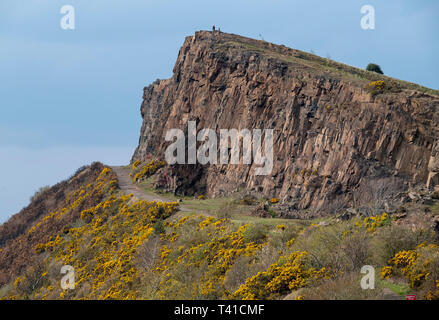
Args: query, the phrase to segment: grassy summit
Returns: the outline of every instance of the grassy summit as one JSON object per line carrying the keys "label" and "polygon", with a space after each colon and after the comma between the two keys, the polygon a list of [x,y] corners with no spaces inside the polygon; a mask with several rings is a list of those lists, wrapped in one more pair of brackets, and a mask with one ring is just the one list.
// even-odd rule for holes
{"label": "grassy summit", "polygon": [[232,49],[245,50],[284,62],[295,69],[304,72],[314,75],[322,76],[351,82],[351,84],[358,85],[363,87],[370,82],[381,80],[388,82],[393,82],[399,89],[413,90],[432,95],[439,96],[439,90],[431,89],[417,84],[402,80],[397,79],[384,75],[351,66],[313,54],[295,49],[289,48],[283,45],[278,45],[233,34],[222,33],[215,46],[216,50],[225,52]]}

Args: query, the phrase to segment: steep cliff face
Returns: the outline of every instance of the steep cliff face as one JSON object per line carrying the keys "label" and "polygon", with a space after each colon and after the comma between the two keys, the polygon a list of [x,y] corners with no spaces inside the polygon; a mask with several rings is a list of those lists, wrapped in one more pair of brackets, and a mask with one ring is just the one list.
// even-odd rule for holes
{"label": "steep cliff face", "polygon": [[[186,129],[188,120],[196,120],[198,129],[209,128],[218,132],[222,129],[274,129],[274,165],[271,175],[256,176],[252,173],[257,165],[174,165],[167,170],[176,176],[177,192],[204,192],[209,196],[229,194],[240,189],[280,198],[283,203],[290,204],[292,209],[304,209],[321,210],[338,199],[352,202],[362,185],[391,177],[396,190],[412,184],[428,184],[433,189],[438,183],[439,98],[436,92],[422,87],[351,67],[296,50],[230,34],[201,31],[186,39],[179,53],[172,78],[156,82],[145,88],[141,110],[143,122],[138,146],[132,160],[144,160],[152,156],[162,158],[169,143],[164,140],[167,130],[174,128]],[[369,82],[383,79],[387,89],[372,95],[366,88]]]}

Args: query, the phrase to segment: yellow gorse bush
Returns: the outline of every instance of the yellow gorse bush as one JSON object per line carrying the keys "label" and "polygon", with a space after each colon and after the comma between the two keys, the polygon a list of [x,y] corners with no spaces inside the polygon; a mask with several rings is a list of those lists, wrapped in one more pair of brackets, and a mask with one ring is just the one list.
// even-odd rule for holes
{"label": "yellow gorse bush", "polygon": [[384,89],[385,85],[385,81],[381,80],[377,80],[379,81],[374,81],[369,83],[368,86],[368,87],[380,90]]}
{"label": "yellow gorse bush", "polygon": [[[157,220],[164,219],[172,215],[178,208],[178,202],[171,202],[167,203],[143,201],[131,202],[132,195],[116,195],[113,182],[108,174],[112,170],[106,167],[93,184],[87,186],[86,190],[81,189],[69,195],[70,203],[74,204],[85,199],[93,192],[100,192],[108,195],[104,200],[96,205],[81,212],[81,223],[67,229],[66,234],[62,233],[45,243],[41,243],[35,246],[35,250],[40,253],[45,251],[48,255],[46,259],[57,261],[63,265],[70,265],[74,267],[76,283],[76,289],[72,291],[60,291],[59,284],[48,281],[33,294],[35,299],[43,298],[55,291],[58,298],[70,298],[73,292],[83,291],[84,297],[93,299],[133,299],[137,297],[138,291],[137,285],[140,276],[134,260],[138,247],[149,239],[154,230],[153,225]],[[58,212],[50,214],[50,218],[54,218],[59,214],[65,214],[70,208],[65,208]],[[23,278],[18,277],[15,281],[17,288],[23,282]],[[16,298],[22,298],[18,290]],[[46,278],[48,269],[43,272]]]}
{"label": "yellow gorse bush", "polygon": [[102,197],[107,194],[111,194],[117,187],[117,180],[113,180],[108,177],[108,173],[112,170],[108,168],[104,168],[96,180],[95,184],[88,184],[85,189],[81,188],[66,195],[66,200],[67,206],[56,211],[51,212],[46,215],[38,222],[34,226],[29,229],[28,234],[31,235],[38,228],[45,223],[50,223],[50,220],[55,219],[59,219],[84,203],[90,198]]}
{"label": "yellow gorse bush", "polygon": [[[116,189],[117,185],[110,170],[103,170],[94,182],[69,194],[67,207],[52,215],[51,219],[55,219],[57,214],[68,214],[71,206],[86,201],[91,194],[101,193],[102,199],[81,211],[79,219],[45,242],[35,246],[35,250],[46,263],[40,274],[45,274],[42,284],[29,297],[36,299],[132,299],[144,298],[165,299],[238,299],[277,298],[326,275],[325,268],[318,270],[307,266],[307,252],[294,252],[283,257],[263,272],[243,278],[239,289],[229,287],[227,281],[236,268],[246,268],[260,262],[264,254],[263,248],[270,245],[270,234],[254,243],[248,235],[250,224],[238,225],[227,219],[219,219],[211,216],[193,215],[176,218],[172,215],[178,210],[178,202],[161,202],[135,201],[131,195],[123,195]],[[71,265],[75,272],[75,290],[61,290],[58,277],[54,277],[50,264]],[[27,282],[25,274],[16,279],[16,293],[10,299],[26,297],[21,289]],[[277,237],[286,234],[286,225],[273,226],[273,236]],[[292,246],[294,239],[288,236],[284,239],[287,249]],[[140,264],[141,258],[149,260],[147,268]]]}
{"label": "yellow gorse bush", "polygon": [[137,160],[133,162],[131,168],[133,170],[135,170],[141,163],[141,161],[139,160]]}
{"label": "yellow gorse bush", "polygon": [[[167,253],[161,255],[156,271],[163,279],[159,284],[158,297],[167,299],[171,296],[178,297],[177,293],[191,299],[200,298],[228,298],[228,292],[225,287],[225,276],[240,256],[252,258],[262,248],[262,244],[257,244],[253,242],[246,242],[243,234],[249,225],[240,226],[236,230],[233,225],[227,223],[227,219],[220,219],[198,215],[200,216],[185,217],[175,222],[166,223],[167,231],[162,240],[170,242],[160,250]],[[189,227],[199,234],[203,233],[207,236],[205,240],[192,246],[182,245],[177,242],[184,240],[171,241],[175,238],[180,239],[184,237]],[[198,281],[191,284],[191,288],[187,288],[187,284],[182,283],[177,270],[182,267],[186,270],[197,270]]]}
{"label": "yellow gorse bush", "polygon": [[271,299],[276,298],[289,292],[305,286],[311,281],[324,277],[326,273],[325,267],[319,270],[306,266],[304,262],[308,252],[293,252],[287,257],[281,257],[277,263],[270,265],[266,271],[259,273],[246,281],[238,290],[233,293],[233,297],[246,300],[261,299]]}
{"label": "yellow gorse bush", "polygon": [[387,213],[383,213],[383,214],[371,217],[367,217],[362,220],[356,222],[355,225],[358,228],[363,228],[367,230],[368,232],[372,233],[376,231],[376,228],[383,227],[381,226],[388,225],[390,222],[390,218],[388,214]]}
{"label": "yellow gorse bush", "polygon": [[[147,178],[157,172],[157,170],[158,170],[166,165],[165,161],[156,160],[152,160],[144,165],[141,169],[140,171],[135,174],[134,175],[133,180],[136,182],[142,179]],[[132,170],[134,170],[141,165],[137,163],[136,167],[133,167]]]}
{"label": "yellow gorse bush", "polygon": [[380,274],[381,279],[388,279],[392,274],[392,267],[390,266],[386,266],[381,269]]}
{"label": "yellow gorse bush", "polygon": [[[432,267],[436,266],[439,259],[439,246],[434,244],[426,244],[424,243],[419,245],[413,250],[404,250],[397,253],[388,261],[388,266],[383,267],[381,271],[381,278],[388,278],[393,275],[402,275],[408,280],[410,288],[415,289],[421,287],[432,275]],[[428,290],[426,298],[429,299],[439,299],[439,290],[433,290]],[[437,285],[439,279],[431,279]],[[436,264],[432,264],[435,259]],[[435,270],[437,276],[437,270]]]}
{"label": "yellow gorse bush", "polygon": [[379,81],[374,81],[369,83],[366,87],[366,90],[370,92],[372,95],[376,95],[382,93],[387,89],[388,89],[388,86],[386,82],[382,80],[377,80]]}

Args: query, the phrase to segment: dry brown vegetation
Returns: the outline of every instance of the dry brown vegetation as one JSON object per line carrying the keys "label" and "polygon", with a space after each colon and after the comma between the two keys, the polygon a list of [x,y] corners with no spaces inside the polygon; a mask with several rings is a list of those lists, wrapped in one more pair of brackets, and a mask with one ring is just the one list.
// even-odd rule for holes
{"label": "dry brown vegetation", "polygon": [[80,214],[83,209],[90,207],[100,202],[104,195],[96,194],[86,198],[76,207],[67,214],[62,215],[60,218],[53,218],[49,219],[33,232],[29,234],[29,231],[35,224],[38,220],[52,212],[56,212],[63,208],[68,207],[69,203],[68,195],[81,187],[93,182],[97,177],[104,167],[101,163],[94,163],[90,166],[81,168],[71,179],[61,182],[39,194],[29,205],[18,213],[14,215],[6,222],[0,226],[0,273],[0,286],[8,282],[12,278],[21,273],[26,267],[35,263],[34,250],[34,246],[39,243],[47,242],[52,237],[58,233],[65,227],[70,225],[78,219]]}
{"label": "dry brown vegetation", "polygon": [[[433,227],[416,213],[402,219],[395,215],[384,214],[352,217],[344,222],[328,216],[326,221],[314,220],[265,223],[279,219],[253,218],[246,222],[234,220],[235,216],[228,214],[236,209],[233,201],[227,200],[208,216],[180,213],[175,215],[178,202],[161,204],[133,199],[128,195],[120,195],[113,171],[98,162],[79,171],[70,179],[40,194],[31,204],[3,226],[1,235],[4,240],[0,252],[1,283],[0,298],[35,299],[135,299],[380,299],[385,298],[384,289],[396,291],[392,297],[401,298],[398,294],[415,293],[421,298],[438,299],[439,295],[438,285],[439,241]],[[60,268],[62,264],[71,264],[78,268],[78,288],[71,292],[59,289]],[[376,289],[364,290],[360,287],[361,269],[364,265],[374,266],[376,271]],[[426,208],[407,205],[407,212]],[[46,211],[35,213],[36,202]],[[204,204],[210,200],[195,200]]]}

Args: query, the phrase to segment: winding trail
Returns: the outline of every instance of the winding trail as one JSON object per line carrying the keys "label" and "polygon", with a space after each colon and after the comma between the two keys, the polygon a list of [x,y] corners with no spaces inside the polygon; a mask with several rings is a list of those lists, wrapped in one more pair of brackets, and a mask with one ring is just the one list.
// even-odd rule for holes
{"label": "winding trail", "polygon": [[[130,176],[130,172],[129,168],[121,166],[111,166],[112,170],[116,173],[118,181],[119,187],[123,193],[128,194],[132,193],[135,197],[141,200],[163,202],[174,202],[176,201],[163,196],[154,194],[150,194],[145,191],[135,184]],[[179,205],[179,210],[182,211],[187,212],[194,211],[183,207],[182,205]]]}
{"label": "winding trail", "polygon": [[130,176],[130,171],[128,168],[120,166],[112,166],[112,170],[116,173],[118,180],[119,187],[126,195],[131,193],[136,197],[142,200],[151,201],[171,202],[176,201],[157,195],[149,194],[143,190],[133,182]]}
{"label": "winding trail", "polygon": [[402,297],[388,288],[383,288],[383,300],[402,300]]}
{"label": "winding trail", "polygon": [[[152,194],[148,193],[133,182],[132,178],[130,176],[130,172],[129,168],[121,166],[111,166],[112,170],[116,173],[118,181],[119,187],[123,193],[128,194],[132,193],[136,197],[141,200],[151,201],[168,202],[174,202],[175,200],[170,199],[166,197],[160,195]],[[383,288],[383,300],[401,300],[402,297],[388,288]],[[186,212],[195,212],[193,210],[186,208],[180,204],[179,207],[179,211]],[[204,211],[202,214],[208,216],[212,216]]]}

